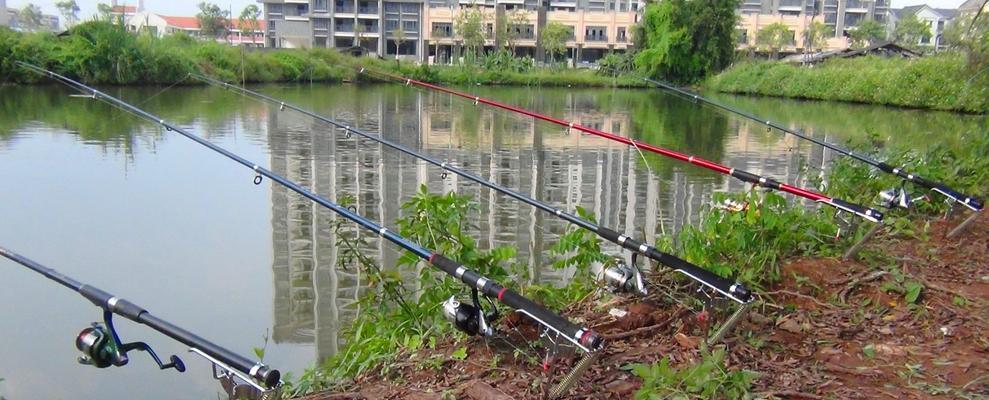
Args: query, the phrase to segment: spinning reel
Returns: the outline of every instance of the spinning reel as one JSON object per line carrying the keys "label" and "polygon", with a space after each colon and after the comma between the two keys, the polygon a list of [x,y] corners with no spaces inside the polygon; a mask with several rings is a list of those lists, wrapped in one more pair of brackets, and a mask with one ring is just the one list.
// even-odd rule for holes
{"label": "spinning reel", "polygon": [[612,292],[619,293],[630,293],[637,292],[644,296],[648,295],[649,293],[640,269],[637,262],[638,253],[632,253],[630,264],[626,264],[622,259],[614,259],[610,266],[605,264],[600,273],[599,277]]}
{"label": "spinning reel", "polygon": [[926,200],[928,196],[924,195],[918,197],[912,198],[905,188],[905,182],[898,187],[880,191],[878,195],[879,197],[877,203],[881,206],[889,209],[898,208],[909,209],[915,201],[922,200]]}
{"label": "spinning reel", "polygon": [[454,295],[442,303],[442,310],[445,317],[449,321],[459,330],[471,336],[479,335],[484,336],[493,336],[494,330],[489,323],[494,321],[500,316],[494,304],[491,304],[491,311],[486,312],[480,302],[477,289],[472,289],[471,298],[473,304],[469,304],[459,301]]}
{"label": "spinning reel", "polygon": [[163,363],[158,356],[149,345],[143,342],[121,343],[112,321],[112,313],[104,310],[104,323],[94,322],[91,327],[86,328],[80,332],[76,339],[76,348],[85,355],[78,359],[79,363],[86,365],[91,365],[97,368],[106,368],[112,366],[125,366],[129,361],[127,353],[133,350],[144,351],[151,356],[161,370],[173,368],[180,372],[185,372],[185,366],[182,360],[175,355],[170,356],[169,363]]}

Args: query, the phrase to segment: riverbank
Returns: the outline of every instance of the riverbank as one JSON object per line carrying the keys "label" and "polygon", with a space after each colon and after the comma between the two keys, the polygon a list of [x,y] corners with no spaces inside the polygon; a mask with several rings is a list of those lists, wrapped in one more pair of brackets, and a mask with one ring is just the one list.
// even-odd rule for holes
{"label": "riverbank", "polygon": [[729,93],[876,104],[973,113],[989,113],[989,77],[972,80],[973,72],[968,69],[963,55],[947,53],[918,59],[889,58],[872,56],[847,59],[834,59],[813,67],[807,67],[786,63],[766,61],[742,62],[708,79],[704,84],[708,89]]}
{"label": "riverbank", "polygon": [[[652,302],[615,298],[603,304],[595,295],[567,307],[564,315],[596,328],[609,342],[602,355],[567,398],[623,399],[648,398],[647,394],[667,397],[732,399],[741,397],[811,399],[836,398],[925,398],[936,395],[966,398],[989,395],[989,364],[984,355],[989,349],[984,333],[989,327],[989,262],[989,218],[983,215],[960,241],[945,239],[945,234],[959,219],[916,225],[927,232],[926,240],[883,235],[871,247],[872,251],[894,254],[883,267],[873,261],[847,262],[832,258],[796,258],[781,267],[786,279],[760,292],[761,301],[723,345],[705,349],[696,328],[707,322],[682,307],[660,307],[662,294],[655,294]],[[475,338],[464,340],[447,338],[432,347],[405,351],[394,361],[358,376],[352,383],[304,397],[308,400],[413,398],[424,399],[541,399],[553,382],[572,365],[572,358],[560,357],[549,371],[507,347]],[[613,310],[629,313],[617,319]]]}
{"label": "riverbank", "polygon": [[[660,238],[657,246],[722,275],[735,277],[760,295],[752,312],[722,343],[708,348],[701,342],[732,308],[697,301],[695,288],[659,267],[649,280],[660,285],[647,300],[601,291],[587,275],[589,262],[602,259],[597,237],[572,228],[548,254],[556,267],[575,267],[575,277],[564,287],[524,286],[518,290],[572,320],[601,333],[609,344],[572,393],[575,398],[648,398],[653,395],[690,398],[784,397],[788,398],[925,397],[935,394],[968,397],[989,394],[989,364],[983,356],[989,345],[982,334],[989,326],[989,218],[982,214],[962,237],[947,240],[946,233],[968,215],[939,218],[948,207],[938,198],[916,204],[912,211],[886,210],[886,228],[868,243],[856,262],[836,258],[871,226],[867,223],[838,235],[840,222],[830,210],[796,206],[773,192],[724,195],[749,206],[739,213],[712,207],[696,225],[686,227],[673,238]],[[348,348],[292,382],[289,390],[308,399],[407,398],[542,399],[576,361],[576,357],[539,342],[538,327],[514,314],[496,324],[506,338],[493,340],[466,337],[437,325],[409,334],[394,317],[364,313],[351,330]],[[989,149],[989,139],[981,132],[971,132],[965,147],[951,150],[936,145],[928,152],[884,150],[876,156],[925,176],[948,177],[947,185],[983,198],[989,190],[989,162],[982,157]],[[899,181],[888,175],[875,176],[869,167],[841,157],[829,169],[827,193],[857,204],[872,204],[877,191]],[[427,216],[445,209],[413,207]]]}
{"label": "riverbank", "polygon": [[188,36],[177,34],[159,38],[147,35],[137,35],[105,22],[88,22],[77,26],[60,36],[49,33],[21,33],[0,27],[0,54],[8,54],[0,62],[0,82],[37,84],[45,79],[16,66],[17,60],[45,67],[90,84],[126,85],[197,84],[195,80],[187,79],[189,74],[202,73],[230,82],[262,83],[267,82],[322,82],[333,83],[371,79],[357,72],[360,67],[366,66],[412,76],[435,83],[465,85],[567,86],[580,87],[617,87],[644,86],[640,80],[626,77],[618,78],[603,75],[588,69],[541,68],[503,55],[494,54],[474,65],[429,67],[374,58],[349,56],[330,49],[245,49],[224,44],[196,40]]}

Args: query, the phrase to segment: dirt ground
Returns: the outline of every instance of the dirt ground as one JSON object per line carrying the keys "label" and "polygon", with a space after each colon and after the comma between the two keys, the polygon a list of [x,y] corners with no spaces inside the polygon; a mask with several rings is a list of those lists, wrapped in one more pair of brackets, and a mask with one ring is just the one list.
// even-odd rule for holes
{"label": "dirt ground", "polygon": [[[751,390],[756,397],[802,399],[868,399],[989,398],[989,233],[989,217],[982,215],[963,235],[951,240],[944,236],[958,221],[931,221],[926,240],[880,237],[869,247],[887,255],[879,267],[868,268],[862,263],[828,259],[794,259],[783,267],[785,279],[779,285],[759,292],[762,301],[720,345],[727,349],[727,367],[760,373]],[[520,337],[536,337],[536,331],[515,317],[500,322],[499,329],[514,333],[516,340],[496,341],[471,338],[466,345],[467,357],[453,355],[466,344],[450,342],[403,357],[401,361],[358,378],[349,391],[318,393],[307,399],[430,399],[453,398],[482,399],[542,399],[576,360],[571,356],[542,357],[552,346],[532,347]],[[690,365],[700,358],[700,334],[713,317],[676,306],[625,298],[612,298],[602,305],[602,298],[592,297],[571,306],[563,315],[592,327],[606,338],[608,347],[564,399],[630,399],[642,380],[620,367],[633,363],[653,363],[667,356],[673,366]],[[914,303],[907,302],[904,289],[913,281],[924,286]],[[628,313],[617,319],[614,309]]]}

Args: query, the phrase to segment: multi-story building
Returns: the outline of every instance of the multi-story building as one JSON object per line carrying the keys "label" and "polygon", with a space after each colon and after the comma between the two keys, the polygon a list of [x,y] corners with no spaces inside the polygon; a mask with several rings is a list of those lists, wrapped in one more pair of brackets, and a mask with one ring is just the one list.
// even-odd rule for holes
{"label": "multi-story building", "polygon": [[6,0],[0,0],[0,26],[9,26],[10,17],[6,5]]}
{"label": "multi-story building", "polygon": [[[171,34],[182,33],[195,37],[202,37],[201,29],[197,17],[181,16],[168,16],[142,11],[130,16],[124,24],[130,32],[145,32],[158,37]],[[228,29],[228,35],[224,38],[216,38],[217,41],[239,46],[258,47],[264,47],[265,20],[257,20],[258,26],[251,28],[238,19],[233,19]]]}
{"label": "multi-story building", "polygon": [[739,48],[755,47],[757,34],[760,30],[773,23],[780,22],[789,27],[791,40],[782,51],[791,53],[804,51],[806,46],[804,32],[815,22],[823,22],[828,28],[827,39],[823,49],[836,49],[848,47],[847,34],[864,21],[872,19],[885,26],[890,15],[889,0],[744,0],[738,10],[741,16],[738,28]]}
{"label": "multi-story building", "polygon": [[18,31],[33,31],[35,30],[57,32],[60,28],[59,17],[54,15],[42,14],[37,22],[37,26],[30,26],[35,24],[33,23],[29,24],[22,20],[21,16],[22,10],[11,8],[4,8],[1,10],[6,10],[5,14],[6,20],[6,25],[12,29]]}
{"label": "multi-story building", "polygon": [[373,54],[409,59],[420,62],[448,63],[460,56],[463,44],[455,22],[464,10],[475,7],[480,11],[486,36],[484,47],[491,50],[505,38],[497,36],[506,29],[499,25],[511,23],[516,27],[511,46],[518,55],[529,55],[538,60],[543,59],[540,32],[550,20],[571,27],[572,33],[567,43],[566,58],[574,62],[591,62],[612,51],[623,51],[629,47],[631,26],[638,22],[639,0],[565,0],[559,1],[517,0],[260,0],[264,5],[264,15],[268,23],[267,34],[269,47],[330,47],[344,49],[358,47]]}
{"label": "multi-story building", "polygon": [[937,50],[942,50],[947,46],[943,41],[943,33],[948,24],[957,17],[959,13],[959,9],[946,9],[934,8],[927,5],[914,5],[891,11],[888,26],[891,31],[894,30],[898,21],[911,16],[915,16],[919,21],[923,22],[929,26],[930,37],[921,37],[916,45],[923,46]]}

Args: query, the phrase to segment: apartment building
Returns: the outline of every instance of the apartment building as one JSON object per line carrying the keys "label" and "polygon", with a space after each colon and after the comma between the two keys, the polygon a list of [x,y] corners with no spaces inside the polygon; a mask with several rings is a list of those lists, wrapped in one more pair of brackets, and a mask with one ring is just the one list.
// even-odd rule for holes
{"label": "apartment building", "polygon": [[341,49],[353,49],[357,47],[372,54],[431,63],[450,63],[462,55],[462,40],[455,27],[459,15],[469,8],[476,7],[482,12],[486,34],[485,49],[492,50],[501,38],[496,35],[505,30],[499,26],[510,19],[517,23],[514,44],[517,55],[530,55],[539,61],[542,57],[540,31],[550,21],[559,22],[572,28],[571,38],[567,43],[566,58],[574,63],[592,62],[612,51],[625,51],[630,45],[630,29],[637,21],[641,4],[638,0],[337,0],[261,0],[264,5],[264,15],[267,22],[267,46],[272,47],[331,47]]}
{"label": "apartment building", "polygon": [[43,14],[34,22],[28,21],[24,21],[21,16],[22,10],[14,8],[5,8],[0,9],[0,14],[5,14],[4,17],[0,17],[0,21],[5,21],[4,25],[15,31],[45,31],[56,32],[60,30],[59,16]]}
{"label": "apartment building", "polygon": [[790,28],[790,42],[782,51],[791,53],[804,51],[806,45],[803,33],[816,21],[824,23],[829,29],[825,49],[836,49],[847,48],[849,44],[847,34],[868,19],[873,19],[886,26],[890,13],[890,0],[744,0],[738,10],[741,16],[738,28],[738,45],[740,49],[755,47],[758,31],[771,24],[781,22]]}
{"label": "apartment building", "polygon": [[950,9],[934,8],[927,5],[914,5],[891,11],[888,26],[889,31],[894,31],[897,21],[914,16],[920,21],[928,25],[931,37],[923,38],[919,39],[916,45],[923,46],[937,50],[944,50],[947,46],[943,40],[944,31],[950,22],[956,18],[959,14],[960,9]]}

